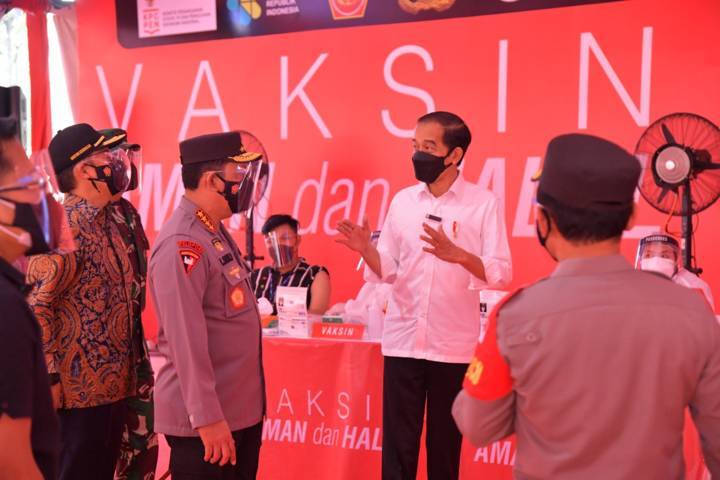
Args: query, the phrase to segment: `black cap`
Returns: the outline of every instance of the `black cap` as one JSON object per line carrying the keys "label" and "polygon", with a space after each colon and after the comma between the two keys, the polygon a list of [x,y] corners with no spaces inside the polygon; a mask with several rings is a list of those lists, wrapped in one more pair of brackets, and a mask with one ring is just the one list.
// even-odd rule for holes
{"label": "black cap", "polygon": [[595,136],[583,134],[569,134],[555,137],[548,145],[543,168],[532,180],[539,181],[537,192],[537,201],[542,205],[549,207],[566,207],[576,209],[588,209],[597,211],[615,210],[629,207],[634,201],[634,195],[641,171],[640,163],[634,156],[621,147],[607,140]]}
{"label": "black cap", "polygon": [[242,144],[240,133],[236,131],[231,132],[203,135],[185,140],[180,143],[180,154],[181,164],[186,165],[200,163],[217,160],[232,160],[240,163],[253,161],[262,158],[261,153],[247,152]]}
{"label": "black cap", "polygon": [[105,137],[97,131],[91,126],[85,123],[81,123],[66,128],[57,132],[50,143],[48,149],[55,172],[59,174],[63,171],[73,166],[94,153],[107,149],[102,144]]}
{"label": "black cap", "polygon": [[102,129],[98,132],[105,137],[102,144],[104,148],[113,149],[124,144],[125,148],[132,150],[136,150],[140,148],[140,144],[129,144],[127,138],[127,133],[125,130],[118,128],[113,128],[109,129]]}

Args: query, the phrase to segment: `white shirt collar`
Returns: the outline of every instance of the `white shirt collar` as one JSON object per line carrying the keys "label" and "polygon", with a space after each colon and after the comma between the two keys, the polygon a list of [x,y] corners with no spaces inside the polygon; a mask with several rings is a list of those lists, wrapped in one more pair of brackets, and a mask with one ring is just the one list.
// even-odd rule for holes
{"label": "white shirt collar", "polygon": [[426,195],[432,198],[442,198],[449,194],[450,194],[455,198],[461,197],[464,191],[467,182],[464,179],[461,171],[459,171],[458,175],[446,193],[439,197],[436,197],[431,193],[427,184],[419,182],[416,187],[416,193],[418,200],[422,199],[423,195]]}

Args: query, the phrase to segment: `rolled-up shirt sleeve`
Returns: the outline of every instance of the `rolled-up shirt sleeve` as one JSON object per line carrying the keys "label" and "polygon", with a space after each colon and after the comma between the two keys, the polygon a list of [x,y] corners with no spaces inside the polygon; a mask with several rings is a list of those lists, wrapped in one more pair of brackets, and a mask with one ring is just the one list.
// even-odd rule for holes
{"label": "rolled-up shirt sleeve", "polygon": [[198,263],[188,268],[185,262],[191,260],[183,255],[176,241],[190,241],[190,238],[175,237],[159,247],[151,264],[150,276],[158,318],[167,340],[171,360],[176,370],[184,402],[192,427],[196,429],[223,420],[224,416],[216,391],[215,374],[209,351],[206,318],[203,309],[203,298],[210,268],[207,254],[201,251],[194,252],[197,257],[193,260]]}
{"label": "rolled-up shirt sleeve", "polygon": [[366,265],[364,271],[364,280],[373,283],[393,283],[397,277],[399,257],[399,239],[395,233],[395,228],[394,224],[397,214],[395,211],[397,208],[396,199],[393,199],[379,237],[377,247],[381,264],[381,272],[382,276],[379,276]]}
{"label": "rolled-up shirt sleeve", "polygon": [[499,205],[498,199],[493,195],[488,204],[482,220],[480,247],[479,252],[473,252],[482,260],[485,271],[486,280],[484,281],[472,275],[469,288],[473,290],[478,290],[490,288],[502,288],[508,285],[512,279],[512,264],[505,220]]}

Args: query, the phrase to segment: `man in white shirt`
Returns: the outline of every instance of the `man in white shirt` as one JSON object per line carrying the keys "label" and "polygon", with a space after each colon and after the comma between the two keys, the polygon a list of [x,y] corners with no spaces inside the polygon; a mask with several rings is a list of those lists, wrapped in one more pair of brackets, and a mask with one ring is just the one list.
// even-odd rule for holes
{"label": "man in white shirt", "polygon": [[695,274],[684,268],[680,267],[680,249],[678,241],[670,235],[655,233],[644,238],[639,242],[636,260],[636,268],[646,271],[654,271],[672,279],[674,283],[696,290],[702,293],[710,306],[714,311],[714,301],[710,287],[707,283]]}
{"label": "man in white shirt", "polygon": [[339,224],[340,242],[362,255],[366,263],[365,278],[369,281],[391,283],[392,289],[384,326],[382,349],[385,357],[384,370],[382,479],[412,479],[416,477],[420,441],[427,399],[427,451],[429,480],[450,480],[458,478],[461,436],[451,417],[451,407],[455,395],[459,392],[480,331],[479,289],[504,287],[511,279],[511,261],[505,225],[498,200],[492,193],[464,180],[458,168],[471,141],[470,130],[457,115],[446,112],[432,112],[418,119],[413,143],[414,153],[412,160],[416,178],[422,183],[401,190],[392,200],[377,247],[371,245],[369,224],[358,226],[346,220]]}

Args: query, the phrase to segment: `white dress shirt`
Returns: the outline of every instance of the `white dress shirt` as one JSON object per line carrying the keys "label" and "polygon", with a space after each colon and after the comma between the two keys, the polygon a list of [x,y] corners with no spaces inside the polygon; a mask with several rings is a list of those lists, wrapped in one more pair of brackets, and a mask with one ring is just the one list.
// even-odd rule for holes
{"label": "white dress shirt", "polygon": [[[365,266],[365,279],[369,281],[392,283],[393,287],[385,320],[382,343],[383,355],[430,360],[451,363],[468,363],[472,357],[480,332],[479,289],[504,287],[511,279],[511,260],[505,224],[497,198],[490,192],[464,180],[460,174],[447,193],[437,198],[432,195],[424,183],[400,190],[392,200],[377,246],[380,255],[382,279]],[[447,236],[458,246],[481,258],[484,265],[487,281],[480,280],[460,265],[446,262],[422,250],[428,245],[419,238],[424,235],[423,222],[437,229],[441,223]],[[441,221],[429,220],[426,215],[438,217]]]}

